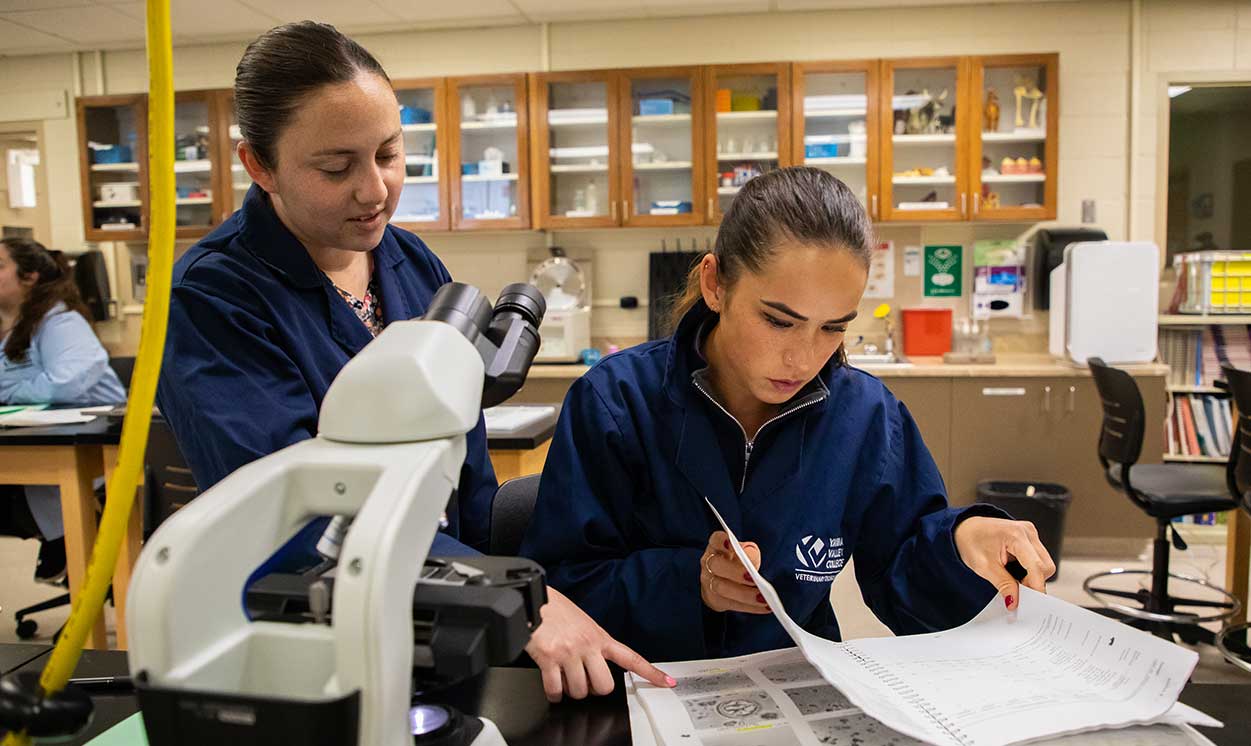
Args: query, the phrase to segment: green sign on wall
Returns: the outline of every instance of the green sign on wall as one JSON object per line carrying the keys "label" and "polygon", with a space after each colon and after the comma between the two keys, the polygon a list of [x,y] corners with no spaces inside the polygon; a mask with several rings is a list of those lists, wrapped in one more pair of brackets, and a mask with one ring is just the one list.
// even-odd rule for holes
{"label": "green sign on wall", "polygon": [[927,245],[924,249],[924,297],[958,297],[962,295],[962,245]]}

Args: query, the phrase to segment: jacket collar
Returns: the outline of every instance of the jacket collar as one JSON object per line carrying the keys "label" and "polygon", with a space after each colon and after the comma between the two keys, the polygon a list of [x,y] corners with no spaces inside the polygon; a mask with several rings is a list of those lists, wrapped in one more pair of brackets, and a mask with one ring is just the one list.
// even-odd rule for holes
{"label": "jacket collar", "polygon": [[[249,190],[241,210],[241,239],[246,249],[288,282],[298,288],[310,290],[322,288],[322,308],[326,314],[330,335],[350,356],[356,354],[374,338],[339,295],[327,276],[318,268],[303,245],[276,215],[268,195],[255,183]],[[394,269],[408,259],[394,235],[395,228],[388,226],[379,245],[371,250],[385,323],[411,318],[419,309],[413,309]]]}

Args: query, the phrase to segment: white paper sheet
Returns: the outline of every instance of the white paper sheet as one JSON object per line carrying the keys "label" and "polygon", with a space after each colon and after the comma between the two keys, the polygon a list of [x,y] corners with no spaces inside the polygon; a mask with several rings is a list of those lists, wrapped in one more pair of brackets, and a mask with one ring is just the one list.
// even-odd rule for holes
{"label": "white paper sheet", "polygon": [[[830,685],[796,647],[735,658],[660,664],[678,683],[674,689],[657,688],[632,675],[625,678],[633,746],[823,746],[920,746],[923,742],[892,729],[854,706],[842,692]],[[1035,742],[1039,746],[1212,746],[1209,741],[1188,726],[1176,724],[1159,724],[1067,736]]]}
{"label": "white paper sheet", "polygon": [[1086,730],[1158,721],[1168,714],[1197,663],[1198,654],[1122,624],[1022,586],[1018,612],[1008,612],[997,598],[971,621],[955,629],[928,634],[837,643],[806,632],[790,619],[774,588],[752,567],[736,538],[709,502],[736,552],[779,621],[808,660],[856,706],[893,729],[938,746],[996,746]]}
{"label": "white paper sheet", "polygon": [[92,415],[88,415],[77,409],[59,409],[57,410],[26,410],[0,416],[0,427],[21,427],[78,424],[89,422],[96,418]]}

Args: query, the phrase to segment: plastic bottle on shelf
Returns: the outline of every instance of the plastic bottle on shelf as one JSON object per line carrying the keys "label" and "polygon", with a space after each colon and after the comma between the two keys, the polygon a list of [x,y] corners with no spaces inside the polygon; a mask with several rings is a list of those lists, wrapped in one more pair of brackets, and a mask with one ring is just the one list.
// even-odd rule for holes
{"label": "plastic bottle on shelf", "polygon": [[592,214],[598,214],[598,189],[595,182],[591,181],[587,186],[585,190],[585,210]]}

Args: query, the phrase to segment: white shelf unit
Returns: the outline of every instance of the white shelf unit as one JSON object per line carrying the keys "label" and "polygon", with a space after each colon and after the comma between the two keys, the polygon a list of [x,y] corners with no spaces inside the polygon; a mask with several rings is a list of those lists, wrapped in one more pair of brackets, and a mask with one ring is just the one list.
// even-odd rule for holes
{"label": "white shelf unit", "polygon": [[892,178],[892,183],[896,185],[954,185],[956,182],[956,176],[922,176],[912,177],[896,176]]}
{"label": "white shelf unit", "polygon": [[778,115],[777,111],[773,110],[759,110],[757,111],[744,111],[718,112],[715,117],[719,123],[724,122],[743,122],[776,120]]}
{"label": "white shelf unit", "polygon": [[608,171],[608,164],[602,164],[593,165],[585,164],[567,164],[563,165],[558,164],[550,166],[550,172],[554,174],[559,174],[563,173],[574,174],[604,173]]}
{"label": "white shelf unit", "polygon": [[414,177],[407,177],[403,180],[405,184],[438,184],[438,176],[416,176]]}
{"label": "white shelf unit", "polygon": [[917,135],[893,135],[892,140],[893,144],[901,146],[954,144],[956,140],[956,134],[919,134]]}
{"label": "white shelf unit", "polygon": [[984,143],[1014,143],[1043,142],[1047,139],[1045,131],[1035,131],[1023,130],[1012,132],[981,132],[981,138]]}
{"label": "white shelf unit", "polygon": [[427,132],[431,133],[437,131],[437,124],[432,122],[433,123],[424,123],[402,124],[402,131],[406,133]]}
{"label": "white shelf unit", "polygon": [[499,175],[483,175],[479,174],[471,175],[462,175],[460,180],[464,183],[483,182],[494,182],[517,181],[519,176],[515,173],[506,173]]}
{"label": "white shelf unit", "polygon": [[103,201],[95,201],[91,204],[96,208],[128,208],[139,207],[143,204],[140,200],[126,200],[124,201],[113,201],[109,202]]}
{"label": "white shelf unit", "polygon": [[658,163],[655,162],[634,164],[633,170],[638,171],[667,171],[690,170],[693,166],[691,161],[667,161]]}
{"label": "white shelf unit", "polygon": [[1158,320],[1159,326],[1194,326],[1217,325],[1251,325],[1251,315],[1244,314],[1212,315],[1162,314]]}
{"label": "white shelf unit", "polygon": [[809,166],[855,166],[867,164],[867,158],[863,157],[856,157],[844,156],[842,157],[832,157],[810,158],[806,159],[804,163]]}
{"label": "white shelf unit", "polygon": [[741,161],[771,161],[780,159],[778,153],[774,152],[738,153],[739,154],[722,152],[717,155],[718,162]]}
{"label": "white shelf unit", "polygon": [[633,116],[633,123],[636,125],[649,125],[670,126],[690,123],[691,119],[691,114],[669,114],[665,115],[639,115]]}
{"label": "white shelf unit", "polygon": [[514,118],[510,119],[475,121],[462,122],[461,129],[466,131],[485,130],[504,130],[515,129],[518,121]]}
{"label": "white shelf unit", "polygon": [[1046,181],[1046,175],[1041,173],[1035,174],[988,174],[982,175],[981,180],[984,183],[1041,183]]}
{"label": "white shelf unit", "polygon": [[831,119],[854,118],[866,117],[867,113],[865,109],[846,109],[842,110],[813,110],[804,112],[805,119]]}
{"label": "white shelf unit", "polygon": [[174,161],[174,173],[195,173],[210,172],[212,167],[211,161],[207,159],[196,160]]}
{"label": "white shelf unit", "polygon": [[91,165],[90,170],[94,172],[136,172],[140,169],[138,163],[132,162],[123,162],[121,163],[100,163]]}

